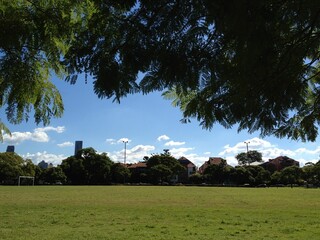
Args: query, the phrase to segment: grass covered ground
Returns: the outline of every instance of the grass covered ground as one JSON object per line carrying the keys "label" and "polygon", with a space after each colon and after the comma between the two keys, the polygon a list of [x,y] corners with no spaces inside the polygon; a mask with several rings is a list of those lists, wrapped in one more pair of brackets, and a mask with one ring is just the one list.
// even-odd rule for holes
{"label": "grass covered ground", "polygon": [[38,186],[34,187],[0,186],[0,240],[15,239],[78,239],[123,239],[127,240],[160,239],[265,239],[319,239],[320,233],[320,189],[288,188],[268,188],[264,189],[244,188],[183,187],[131,186]]}

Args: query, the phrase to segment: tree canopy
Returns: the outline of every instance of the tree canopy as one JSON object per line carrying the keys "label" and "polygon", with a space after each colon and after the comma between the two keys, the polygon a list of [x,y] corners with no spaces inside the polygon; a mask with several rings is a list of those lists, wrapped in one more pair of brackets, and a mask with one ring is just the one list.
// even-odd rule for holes
{"label": "tree canopy", "polygon": [[113,163],[106,153],[98,154],[94,148],[88,147],[90,148],[85,148],[77,152],[76,156],[71,156],[63,160],[61,164],[61,167],[69,181],[73,184],[105,184],[110,182],[110,171]]}
{"label": "tree canopy", "polygon": [[236,155],[236,158],[240,166],[241,165],[249,165],[254,162],[262,162],[262,154],[259,152],[255,150],[251,150],[245,153],[243,152]]}
{"label": "tree canopy", "polygon": [[[60,117],[63,110],[61,97],[50,81],[50,75],[55,74],[74,84],[81,73],[93,78],[94,90],[98,97],[120,99],[128,94],[139,92],[166,91],[165,96],[183,111],[183,120],[187,121],[191,118],[196,118],[204,128],[211,129],[216,122],[228,128],[237,125],[239,130],[258,131],[263,135],[273,135],[280,137],[313,141],[317,138],[320,118],[319,98],[320,16],[320,5],[318,1],[308,0],[277,1],[273,0],[254,1],[248,0],[189,0],[185,1],[169,0],[162,1],[140,0],[113,1],[97,0],[74,1],[62,0],[17,1],[3,0],[0,6],[0,92],[1,96],[0,107],[5,108],[8,120],[13,123],[18,123],[29,118],[29,114],[34,113],[35,122],[48,124],[51,117]],[[142,80],[137,77],[139,73],[143,74]]]}
{"label": "tree canopy", "polygon": [[25,160],[21,157],[15,153],[7,152],[3,152],[1,153],[0,154],[0,184],[7,183],[16,183],[18,179],[18,177],[22,175],[27,176],[34,176],[35,172],[35,167],[30,159]]}
{"label": "tree canopy", "polygon": [[178,160],[171,155],[168,151],[165,151],[165,153],[152,155],[147,161],[147,166],[152,177],[151,177],[154,183],[158,182],[162,183],[164,181],[170,182],[171,178],[185,170],[185,168],[180,164]]}

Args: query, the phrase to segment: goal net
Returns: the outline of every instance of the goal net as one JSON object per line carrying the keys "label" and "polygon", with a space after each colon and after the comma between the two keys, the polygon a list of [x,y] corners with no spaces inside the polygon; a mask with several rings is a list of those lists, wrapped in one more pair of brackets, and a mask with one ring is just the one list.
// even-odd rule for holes
{"label": "goal net", "polygon": [[34,177],[30,176],[19,176],[18,181],[18,186],[24,185],[25,186],[34,186]]}

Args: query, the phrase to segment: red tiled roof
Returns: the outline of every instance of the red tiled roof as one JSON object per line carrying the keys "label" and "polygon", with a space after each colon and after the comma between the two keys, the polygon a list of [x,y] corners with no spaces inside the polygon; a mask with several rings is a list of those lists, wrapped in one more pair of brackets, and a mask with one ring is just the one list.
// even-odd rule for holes
{"label": "red tiled roof", "polygon": [[199,168],[199,172],[202,173],[203,173],[206,168],[210,165],[218,165],[224,162],[225,160],[223,158],[217,157],[210,157],[208,161],[204,162],[204,164]]}
{"label": "red tiled roof", "polygon": [[147,166],[146,162],[137,162],[139,163],[135,163],[129,166],[127,167],[129,168],[133,168],[131,169],[136,168],[146,168]]}
{"label": "red tiled roof", "polygon": [[209,164],[211,164],[218,165],[222,163],[223,159],[219,157],[210,157],[209,160]]}
{"label": "red tiled roof", "polygon": [[269,159],[269,162],[272,163],[277,164],[281,162],[286,162],[299,163],[299,162],[293,159],[286,156],[280,156],[278,157],[277,157],[273,159]]}
{"label": "red tiled roof", "polygon": [[273,164],[275,166],[276,170],[280,171],[281,170],[286,167],[296,165],[294,166],[299,166],[299,161],[297,161],[293,159],[286,156],[280,156],[273,159],[269,159],[269,161],[262,164],[261,165],[267,166],[269,164]]}

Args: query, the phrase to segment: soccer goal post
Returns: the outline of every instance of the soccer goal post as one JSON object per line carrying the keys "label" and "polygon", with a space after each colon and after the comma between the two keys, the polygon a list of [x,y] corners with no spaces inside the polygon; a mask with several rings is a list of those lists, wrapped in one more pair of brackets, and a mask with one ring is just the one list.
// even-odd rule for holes
{"label": "soccer goal post", "polygon": [[34,186],[34,177],[30,176],[19,176],[18,181],[18,186],[22,185],[21,184],[21,181],[25,180],[23,181],[30,179],[32,180],[32,186]]}

